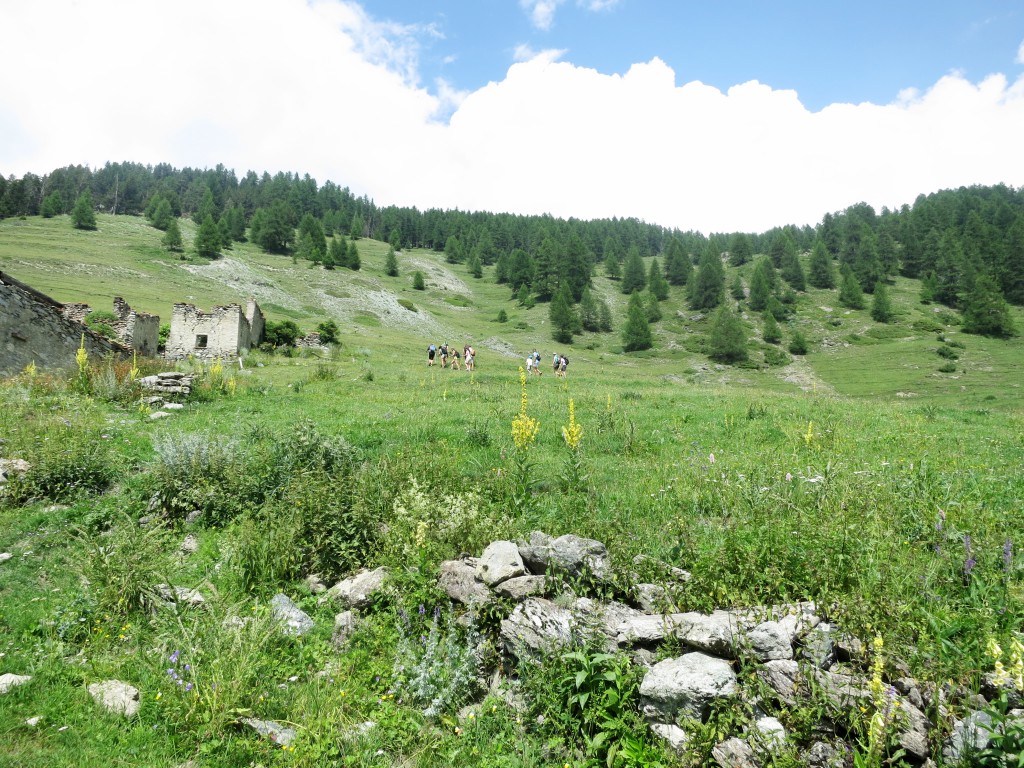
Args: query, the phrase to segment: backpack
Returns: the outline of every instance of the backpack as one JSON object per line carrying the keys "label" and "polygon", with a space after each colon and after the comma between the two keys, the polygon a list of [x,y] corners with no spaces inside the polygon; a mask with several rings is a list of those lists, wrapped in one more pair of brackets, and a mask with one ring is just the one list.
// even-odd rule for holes
{"label": "backpack", "polygon": [[431,344],[429,347],[429,351],[431,352],[435,352],[436,350],[436,349],[435,345]]}

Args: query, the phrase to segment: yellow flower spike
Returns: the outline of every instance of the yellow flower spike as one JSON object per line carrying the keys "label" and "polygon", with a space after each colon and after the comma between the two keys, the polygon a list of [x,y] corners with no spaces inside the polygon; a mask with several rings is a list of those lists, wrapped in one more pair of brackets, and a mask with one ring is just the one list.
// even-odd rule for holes
{"label": "yellow flower spike", "polygon": [[570,398],[569,403],[569,423],[568,427],[564,426],[562,428],[563,437],[566,443],[571,450],[577,450],[581,442],[583,430],[582,426],[575,421],[574,406],[574,400]]}
{"label": "yellow flower spike", "polygon": [[809,444],[813,441],[814,437],[813,428],[813,421],[809,421],[808,424],[807,430],[803,437],[805,444]]}
{"label": "yellow flower spike", "polygon": [[81,336],[80,346],[76,353],[75,358],[80,374],[84,374],[88,366],[88,354],[85,349],[84,340],[84,332]]}

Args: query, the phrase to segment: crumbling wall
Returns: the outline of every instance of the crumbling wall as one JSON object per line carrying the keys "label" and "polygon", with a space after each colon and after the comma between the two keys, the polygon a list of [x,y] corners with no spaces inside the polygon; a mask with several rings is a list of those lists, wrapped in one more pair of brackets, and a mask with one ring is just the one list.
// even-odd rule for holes
{"label": "crumbling wall", "polygon": [[131,308],[122,297],[113,297],[113,311],[117,318],[113,325],[113,329],[123,344],[130,347],[140,355],[149,356],[155,356],[158,350],[159,336],[159,316],[137,311]]}
{"label": "crumbling wall", "polygon": [[185,303],[176,303],[173,307],[170,332],[165,349],[165,356],[171,359],[182,359],[190,355],[202,359],[212,359],[238,356],[243,343],[248,341],[248,325],[238,304],[213,307],[209,313],[201,311],[193,305]]}
{"label": "crumbling wall", "polygon": [[78,321],[64,316],[62,310],[64,305],[18,281],[0,271],[0,375],[8,376],[18,373],[31,363],[42,369],[69,368],[75,366],[75,356],[83,339],[86,351],[92,359],[111,354],[122,357],[130,356],[130,352],[127,348],[92,332]]}
{"label": "crumbling wall", "polygon": [[84,323],[86,317],[91,310],[90,304],[82,303],[67,303],[60,306],[60,312],[65,318],[74,322]]}
{"label": "crumbling wall", "polygon": [[249,335],[248,348],[256,347],[264,340],[265,324],[265,318],[260,308],[255,300],[249,299],[245,315],[249,328]]}

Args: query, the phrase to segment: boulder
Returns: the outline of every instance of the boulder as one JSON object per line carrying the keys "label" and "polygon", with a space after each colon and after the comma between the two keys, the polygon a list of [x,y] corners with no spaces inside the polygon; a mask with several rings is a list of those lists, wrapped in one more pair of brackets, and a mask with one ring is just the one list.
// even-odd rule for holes
{"label": "boulder", "polygon": [[179,548],[180,553],[187,555],[189,554],[193,554],[198,551],[199,545],[199,541],[195,534],[189,533],[191,534],[186,535]]}
{"label": "boulder", "polygon": [[756,660],[761,661],[788,659],[793,658],[793,644],[794,634],[784,623],[775,621],[765,621],[746,631],[743,635],[743,642]]}
{"label": "boulder", "polygon": [[353,611],[349,610],[335,615],[334,628],[332,635],[332,643],[337,648],[342,647],[351,633],[355,630],[356,622],[356,618]]}
{"label": "boulder", "polygon": [[13,558],[13,554],[8,552],[0,553],[0,563],[5,562]]}
{"label": "boulder", "polygon": [[804,761],[809,768],[844,768],[845,764],[843,751],[825,742],[819,741],[813,744],[803,753],[802,757]]}
{"label": "boulder", "polygon": [[539,575],[525,575],[506,580],[496,586],[495,591],[498,595],[517,601],[521,601],[528,597],[536,595],[542,595],[546,589],[547,577]]}
{"label": "boulder", "polygon": [[481,605],[488,602],[491,598],[490,590],[476,578],[477,571],[475,558],[465,560],[449,560],[441,563],[438,584],[451,600],[466,605]]}
{"label": "boulder", "polygon": [[663,660],[647,671],[640,686],[641,708],[647,719],[663,722],[674,722],[679,715],[700,719],[705,715],[714,700],[730,696],[737,692],[737,679],[729,662],[694,651],[680,657]]}
{"label": "boulder", "polygon": [[760,768],[760,764],[755,758],[753,749],[743,740],[733,737],[717,744],[712,749],[712,756],[721,768]]}
{"label": "boulder", "polygon": [[486,547],[478,561],[476,572],[477,578],[489,586],[493,587],[509,579],[525,575],[526,569],[517,547],[513,542],[500,540],[491,543]]}
{"label": "boulder", "polygon": [[756,673],[757,677],[774,691],[780,701],[787,705],[792,706],[796,705],[799,697],[806,693],[806,688],[797,662],[791,659],[781,659],[769,661],[757,668]]}
{"label": "boulder", "polygon": [[800,650],[800,657],[821,669],[829,669],[836,661],[836,651],[832,636],[832,628],[830,624],[823,622],[813,629],[803,638]]}
{"label": "boulder", "polygon": [[141,705],[139,690],[124,682],[116,680],[108,680],[89,685],[87,689],[92,698],[110,713],[131,717],[138,713]]}
{"label": "boulder", "polygon": [[195,607],[205,604],[205,599],[198,590],[165,584],[159,584],[155,586],[158,594],[167,606],[183,605],[190,607]]}
{"label": "boulder", "polygon": [[990,742],[993,723],[992,716],[983,711],[974,711],[955,723],[950,735],[943,744],[942,752],[944,760],[947,764],[954,765],[959,763],[969,752],[986,748]]}
{"label": "boulder", "polygon": [[651,723],[649,727],[652,733],[666,742],[676,754],[682,754],[685,750],[688,744],[689,738],[685,731],[677,725],[661,723]]}
{"label": "boulder", "polygon": [[633,595],[636,602],[646,614],[657,614],[662,612],[669,600],[668,591],[662,586],[650,583],[640,583],[635,585]]}
{"label": "boulder", "polygon": [[315,622],[287,596],[282,593],[277,593],[270,601],[272,615],[282,626],[283,632],[288,635],[299,636],[306,634],[315,628]]}
{"label": "boulder", "polygon": [[383,586],[389,572],[386,567],[381,567],[371,571],[362,570],[350,577],[339,582],[329,589],[320,600],[325,603],[329,598],[339,603],[344,607],[356,609],[362,609],[369,606],[374,596]]}
{"label": "boulder", "polygon": [[765,716],[757,719],[752,730],[759,749],[771,752],[782,748],[786,741],[786,732],[784,727],[776,717]]}
{"label": "boulder", "polygon": [[573,637],[574,619],[571,612],[546,599],[532,597],[517,606],[509,617],[501,622],[500,634],[506,648],[511,652],[517,654],[524,648],[535,653],[543,653],[569,644]]}
{"label": "boulder", "polygon": [[569,534],[557,538],[553,538],[539,531],[533,531],[527,542],[518,544],[518,550],[526,567],[534,574],[543,575],[550,569],[564,572],[571,576],[578,576],[589,572],[597,578],[604,578],[610,575],[611,571],[606,547],[603,543]]}

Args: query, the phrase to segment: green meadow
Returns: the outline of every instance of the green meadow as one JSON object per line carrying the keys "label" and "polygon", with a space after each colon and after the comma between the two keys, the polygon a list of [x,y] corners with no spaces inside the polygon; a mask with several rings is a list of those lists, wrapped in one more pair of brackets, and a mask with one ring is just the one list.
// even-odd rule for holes
{"label": "green meadow", "polygon": [[[962,335],[955,312],[918,303],[919,283],[899,277],[890,290],[897,317],[888,325],[839,306],[834,291],[808,290],[783,335],[803,330],[811,350],[779,366],[765,363],[759,316],[749,316],[750,363],[723,367],[700,352],[707,322],[672,289],[650,351],[625,355],[619,334],[583,334],[570,346],[551,342],[546,305],[518,307],[488,271],[478,280],[434,252],[402,252],[398,278],[384,275],[385,242],[359,240],[361,271],[321,270],[239,243],[219,261],[181,260],[159,248],[159,233],[137,218],[100,216],[98,232],[75,232],[64,217],[0,221],[0,269],[57,299],[106,309],[114,295],[167,319],[174,300],[209,306],[256,297],[271,320],[293,319],[306,331],[327,318],[339,322],[341,342],[322,355],[252,353],[239,365],[178,364],[199,382],[182,410],[153,421],[128,365],[94,359],[68,372],[24,372],[0,385],[0,456],[27,460],[31,468],[0,487],[0,589],[0,671],[33,677],[0,697],[0,765],[389,766],[704,765],[715,742],[743,732],[756,716],[748,702],[693,724],[689,749],[676,755],[648,732],[637,709],[638,671],[624,662],[602,678],[590,706],[558,693],[581,672],[557,652],[540,665],[516,664],[498,650],[497,627],[513,606],[498,602],[479,617],[479,677],[515,680],[526,702],[518,708],[476,685],[452,693],[441,713],[428,715],[396,665],[412,634],[427,633],[435,607],[452,666],[466,635],[436,581],[441,561],[535,531],[591,537],[606,544],[617,573],[629,574],[639,554],[691,572],[665,608],[687,612],[813,600],[831,623],[867,646],[882,638],[891,679],[907,675],[946,697],[925,712],[945,735],[993,666],[989,641],[1008,648],[1024,617],[1024,414],[1020,391],[1024,342]],[[359,568],[390,567],[393,584],[367,608],[342,649],[331,641],[336,606],[321,603],[305,581],[314,572],[330,584]],[[790,739],[769,764],[802,766],[805,747],[822,737],[822,704],[813,697],[780,713]],[[85,687],[108,677],[129,681],[141,691],[141,709],[132,719],[100,715]],[[317,623],[309,636],[282,637],[269,618],[269,600],[277,591],[290,595]],[[868,750],[870,711],[832,728],[866,765],[901,764],[900,754]],[[473,373],[426,366],[426,345],[445,342],[479,352]],[[556,583],[551,596],[630,597],[628,578]],[[289,723],[298,733],[285,749],[238,725],[244,716]],[[198,589],[207,599],[203,608],[162,607],[158,583]],[[614,283],[599,275],[593,282],[620,328],[627,303]],[[524,414],[538,423],[534,440],[514,441],[512,423]],[[542,352],[541,377],[522,378],[522,359],[535,348]],[[555,349],[571,357],[566,379],[550,372]],[[583,435],[575,450],[567,442],[571,408]],[[416,269],[425,273],[426,291],[411,289]],[[179,550],[185,535],[196,537],[194,553]],[[140,361],[141,374],[161,370],[157,361]],[[952,362],[935,353],[941,345],[955,350]]]}

